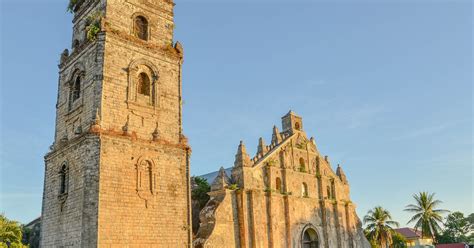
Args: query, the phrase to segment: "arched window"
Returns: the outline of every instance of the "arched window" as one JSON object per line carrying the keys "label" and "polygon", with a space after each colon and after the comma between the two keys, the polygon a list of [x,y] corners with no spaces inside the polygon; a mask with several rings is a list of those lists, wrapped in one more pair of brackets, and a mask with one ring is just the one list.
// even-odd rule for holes
{"label": "arched window", "polygon": [[149,184],[149,189],[150,193],[153,193],[154,189],[153,184],[154,186],[154,177],[152,167],[152,166],[148,161],[148,168],[147,168]]}
{"label": "arched window", "polygon": [[317,157],[316,160],[316,174],[318,175],[319,174],[320,175],[321,174],[320,169],[320,164],[319,157]]}
{"label": "arched window", "polygon": [[295,128],[296,130],[300,130],[301,126],[300,128],[300,123],[298,122],[295,123]]}
{"label": "arched window", "polygon": [[302,239],[302,248],[318,248],[319,246],[318,236],[316,231],[314,229],[310,228],[309,228],[304,231]]}
{"label": "arched window", "polygon": [[331,193],[331,191],[330,186],[327,186],[327,199],[331,199],[332,198]]}
{"label": "arched window", "polygon": [[309,196],[307,184],[306,183],[302,183],[302,197],[307,197]]}
{"label": "arched window", "polygon": [[280,193],[283,193],[281,184],[281,180],[278,176],[276,179],[276,191]]}
{"label": "arched window", "polygon": [[68,191],[68,178],[69,180],[68,172],[68,168],[66,164],[64,164],[61,166],[60,175],[60,187],[59,194],[62,195],[66,194]]}
{"label": "arched window", "polygon": [[80,44],[78,40],[76,40],[78,39],[74,40],[72,47],[73,51],[74,51],[78,48]]}
{"label": "arched window", "polygon": [[331,199],[335,199],[336,198],[335,194],[336,196],[335,188],[335,184],[334,180],[331,180]]}
{"label": "arched window", "polygon": [[142,16],[136,16],[134,22],[134,33],[137,38],[144,40],[148,40],[148,22],[146,18]]}
{"label": "arched window", "polygon": [[81,77],[79,76],[77,76],[73,83],[71,90],[71,92],[72,102],[73,102],[80,98],[81,84]]}
{"label": "arched window", "polygon": [[142,160],[137,167],[137,192],[138,190],[140,196],[145,199],[150,196],[155,194],[156,186],[156,177],[153,166],[152,162],[148,160]]}
{"label": "arched window", "polygon": [[138,81],[138,93],[143,95],[150,96],[150,79],[146,73],[143,72],[139,74]]}
{"label": "arched window", "polygon": [[300,158],[299,161],[299,171],[302,172],[306,172],[305,160],[302,158]]}

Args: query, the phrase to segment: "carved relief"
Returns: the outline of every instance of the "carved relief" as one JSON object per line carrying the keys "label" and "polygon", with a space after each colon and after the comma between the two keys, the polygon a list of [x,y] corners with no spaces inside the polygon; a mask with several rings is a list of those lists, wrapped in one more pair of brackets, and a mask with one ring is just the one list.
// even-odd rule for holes
{"label": "carved relief", "polygon": [[156,186],[157,182],[156,169],[152,160],[146,158],[142,158],[137,161],[136,168],[136,190],[138,195],[141,199],[145,200],[145,206],[148,207],[148,202],[156,193]]}

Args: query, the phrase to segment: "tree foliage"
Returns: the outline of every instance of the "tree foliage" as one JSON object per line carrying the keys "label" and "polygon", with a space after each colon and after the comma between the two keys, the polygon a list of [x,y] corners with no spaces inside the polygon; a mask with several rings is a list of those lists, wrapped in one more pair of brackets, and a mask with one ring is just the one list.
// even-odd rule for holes
{"label": "tree foliage", "polygon": [[[83,3],[85,3],[86,0],[69,0],[68,6],[67,7],[67,11],[71,13],[74,13],[79,10],[79,9]],[[98,2],[99,2],[99,0],[95,0],[92,1]],[[89,0],[88,2],[90,2],[93,0]]]}
{"label": "tree foliage", "polygon": [[380,206],[378,206],[373,209],[368,211],[367,215],[365,216],[363,220],[366,225],[365,232],[366,235],[373,247],[379,247],[384,248],[388,247],[393,241],[392,237],[394,232],[393,227],[398,227],[398,222],[392,220],[391,214],[386,210]]}
{"label": "tree foliage", "polygon": [[407,224],[415,223],[414,230],[421,230],[423,237],[428,238],[435,238],[435,235],[441,231],[442,214],[450,211],[441,209],[435,209],[443,202],[434,198],[435,194],[426,192],[419,192],[418,194],[414,194],[413,197],[415,201],[415,204],[410,204],[406,206],[405,211],[409,212],[414,214],[408,222]]}
{"label": "tree foliage", "polygon": [[405,237],[401,234],[395,231],[394,231],[392,235],[392,246],[389,247],[394,248],[407,248],[407,241]]}
{"label": "tree foliage", "polygon": [[461,243],[459,242],[469,243],[474,242],[474,235],[471,233],[474,232],[474,219],[473,221],[474,213],[467,217],[464,217],[464,214],[460,212],[453,212],[447,216],[444,225],[444,229],[442,233],[436,236],[437,242],[441,244],[454,243]]}
{"label": "tree foliage", "polygon": [[78,9],[84,0],[69,0],[69,3],[67,9],[68,12],[73,13]]}
{"label": "tree foliage", "polygon": [[22,239],[22,229],[21,225],[17,222],[12,220],[9,220],[4,214],[0,214],[0,247],[10,247],[14,248],[17,247],[26,247],[21,243]]}
{"label": "tree foliage", "polygon": [[202,209],[208,201],[210,197],[207,193],[210,192],[210,186],[206,179],[197,176],[192,178],[195,184],[192,190],[192,200],[197,201],[200,209]]}
{"label": "tree foliage", "polygon": [[93,41],[97,39],[97,35],[101,30],[101,22],[103,15],[104,14],[100,11],[96,11],[87,17],[86,22],[86,26],[87,38],[89,41]]}
{"label": "tree foliage", "polygon": [[22,229],[23,237],[22,243],[28,245],[29,248],[37,248],[39,247],[40,235],[40,223],[36,223],[32,228],[29,228],[25,226],[24,225]]}

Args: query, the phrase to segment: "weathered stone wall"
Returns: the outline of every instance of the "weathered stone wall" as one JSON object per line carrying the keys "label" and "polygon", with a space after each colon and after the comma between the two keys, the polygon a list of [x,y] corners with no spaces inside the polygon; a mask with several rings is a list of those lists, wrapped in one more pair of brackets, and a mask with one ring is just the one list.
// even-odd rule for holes
{"label": "weathered stone wall", "polygon": [[[205,211],[201,211],[204,215],[200,216],[201,224],[200,232],[198,236],[207,238],[202,238],[202,241],[205,242],[206,247],[210,247],[217,248],[222,247],[222,244],[227,244],[228,247],[240,247],[239,238],[238,233],[239,235],[238,225],[235,224],[238,222],[236,211],[237,211],[236,200],[236,196],[235,192],[228,191],[222,190],[224,191],[216,192],[211,195],[210,204],[207,205]],[[200,240],[196,240],[195,247],[201,247],[205,244],[200,242]]]}
{"label": "weathered stone wall", "polygon": [[[185,151],[181,147],[177,147],[134,141],[127,137],[104,135],[101,139],[101,153],[99,205],[99,246],[116,245],[133,245],[151,246],[159,244],[164,247],[186,247],[188,243],[189,224],[188,220],[187,175],[186,168],[187,164]],[[150,162],[153,168],[140,168],[141,164],[146,161]],[[153,172],[151,180],[149,171]]]}
{"label": "weathered stone wall", "polygon": [[[104,44],[105,34],[99,34],[96,42],[88,42],[85,38],[84,23],[88,13],[96,11],[101,6],[100,4],[88,6],[81,15],[75,18],[73,36],[78,36],[73,40],[80,40],[77,46],[70,51],[64,52],[61,56],[59,67],[59,74],[58,91],[56,107],[56,121],[54,146],[62,142],[61,140],[66,141],[75,137],[86,131],[89,127],[91,122],[95,119],[96,112],[100,105],[102,88]],[[80,96],[77,100],[73,101],[71,95],[73,85],[78,77],[80,78]]]}
{"label": "weathered stone wall", "polygon": [[[181,70],[182,56],[172,46],[172,4],[164,1],[151,1],[145,5],[146,1],[116,0],[109,2],[104,23],[107,34],[105,48],[104,79],[103,84],[104,90],[102,108],[107,110],[102,115],[102,127],[108,130],[121,130],[127,124],[130,133],[142,139],[151,139],[153,132],[157,131],[159,137],[173,143],[179,143],[181,138]],[[148,18],[150,38],[146,41],[142,40],[133,35],[133,23],[135,15],[141,15]],[[141,98],[148,98],[137,93],[137,77],[140,72],[146,72],[152,81],[152,93],[147,101]]]}
{"label": "weathered stone wall", "polygon": [[[181,130],[181,69],[183,50],[180,44],[173,45],[173,2],[166,0],[141,1],[137,0],[90,0],[84,2],[76,11],[73,24],[72,50],[63,52],[60,63],[55,141],[51,152],[46,156],[45,187],[43,200],[42,247],[83,247],[136,246],[189,247],[191,239],[189,172],[190,149]],[[88,17],[102,12],[101,31],[93,42],[85,38]],[[146,40],[139,39],[134,32],[134,21],[137,16],[145,17],[148,23]],[[149,94],[138,94],[139,73],[146,73],[151,81]],[[68,166],[67,193],[60,193],[62,177],[61,168],[65,162]],[[73,96],[78,88],[78,97]],[[77,88],[75,82],[80,82]]]}
{"label": "weathered stone wall", "polygon": [[[45,159],[45,183],[44,187],[41,229],[41,247],[64,247],[68,246],[77,247],[94,247],[97,241],[98,189],[98,174],[99,140],[95,135],[84,135],[73,140],[67,145],[47,155]],[[60,195],[61,178],[60,173],[63,164],[67,165],[69,174],[67,188],[67,194]]]}
{"label": "weathered stone wall", "polygon": [[[184,247],[190,244],[190,226],[188,149],[185,138],[181,134],[181,56],[172,45],[172,3],[163,1],[144,1],[118,0],[108,2],[104,23],[107,34],[105,45],[102,109],[101,127],[109,133],[102,141],[99,221],[99,245],[133,244],[149,246],[159,244],[166,247]],[[146,17],[149,24],[149,36],[147,41],[141,40],[133,35],[134,18],[138,15]],[[153,81],[151,85],[152,91],[149,97],[138,94],[136,90],[138,73],[146,72]],[[150,184],[150,179],[146,179],[149,170],[153,171],[153,192],[143,192],[150,190],[143,185],[140,193],[139,184]],[[145,161],[152,163],[152,168],[137,169]]]}
{"label": "weathered stone wall", "polygon": [[[82,38],[70,52],[66,50],[61,56],[59,68],[58,93],[56,107],[56,118],[55,139],[50,151],[45,157],[45,172],[40,243],[41,247],[94,247],[97,243],[98,190],[100,142],[97,136],[89,132],[90,124],[94,122],[101,97],[101,87],[104,35],[100,34],[96,42],[87,42]],[[74,37],[84,37],[84,33],[80,27],[85,21],[85,13],[76,17],[74,21]],[[63,165],[67,165],[67,194],[60,194],[61,182],[60,170]],[[80,78],[80,97],[72,102],[71,93],[73,85],[78,77]],[[101,5],[89,5],[84,7],[84,12],[92,12]]]}

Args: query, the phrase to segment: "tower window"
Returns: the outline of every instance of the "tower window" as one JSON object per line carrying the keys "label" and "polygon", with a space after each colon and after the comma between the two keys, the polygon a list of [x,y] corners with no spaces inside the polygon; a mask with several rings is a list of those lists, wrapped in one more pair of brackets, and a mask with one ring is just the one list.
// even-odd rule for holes
{"label": "tower window", "polygon": [[68,172],[68,168],[66,164],[64,164],[61,166],[60,175],[60,189],[59,194],[62,195],[67,193],[68,191],[68,178],[69,180]]}
{"label": "tower window", "polygon": [[330,186],[327,186],[327,197],[328,199],[332,199],[331,193],[331,189]]}
{"label": "tower window", "polygon": [[309,196],[307,184],[306,183],[302,183],[302,197],[307,197]]}
{"label": "tower window", "polygon": [[281,184],[281,180],[278,176],[276,179],[276,191],[280,193],[283,193]]}
{"label": "tower window", "polygon": [[150,96],[150,79],[147,74],[142,72],[142,73],[139,74],[138,83],[138,93],[143,95]]}
{"label": "tower window", "polygon": [[301,123],[297,122],[295,124],[295,128],[296,130],[300,130],[301,129],[300,124]]}
{"label": "tower window", "polygon": [[299,171],[302,172],[306,172],[305,160],[302,158],[300,158],[299,161]]}
{"label": "tower window", "polygon": [[320,164],[319,157],[317,157],[316,160],[316,173],[320,175]]}
{"label": "tower window", "polygon": [[148,162],[148,171],[149,189],[150,193],[153,193],[154,183],[154,178],[153,174],[152,165]]}
{"label": "tower window", "polygon": [[79,75],[75,80],[72,86],[72,102],[73,102],[80,98],[81,84],[81,78]]}
{"label": "tower window", "polygon": [[148,22],[146,18],[142,16],[136,16],[134,22],[134,32],[136,37],[143,40],[148,40]]}
{"label": "tower window", "polygon": [[331,180],[331,199],[336,199],[336,193],[335,184],[334,180]]}

